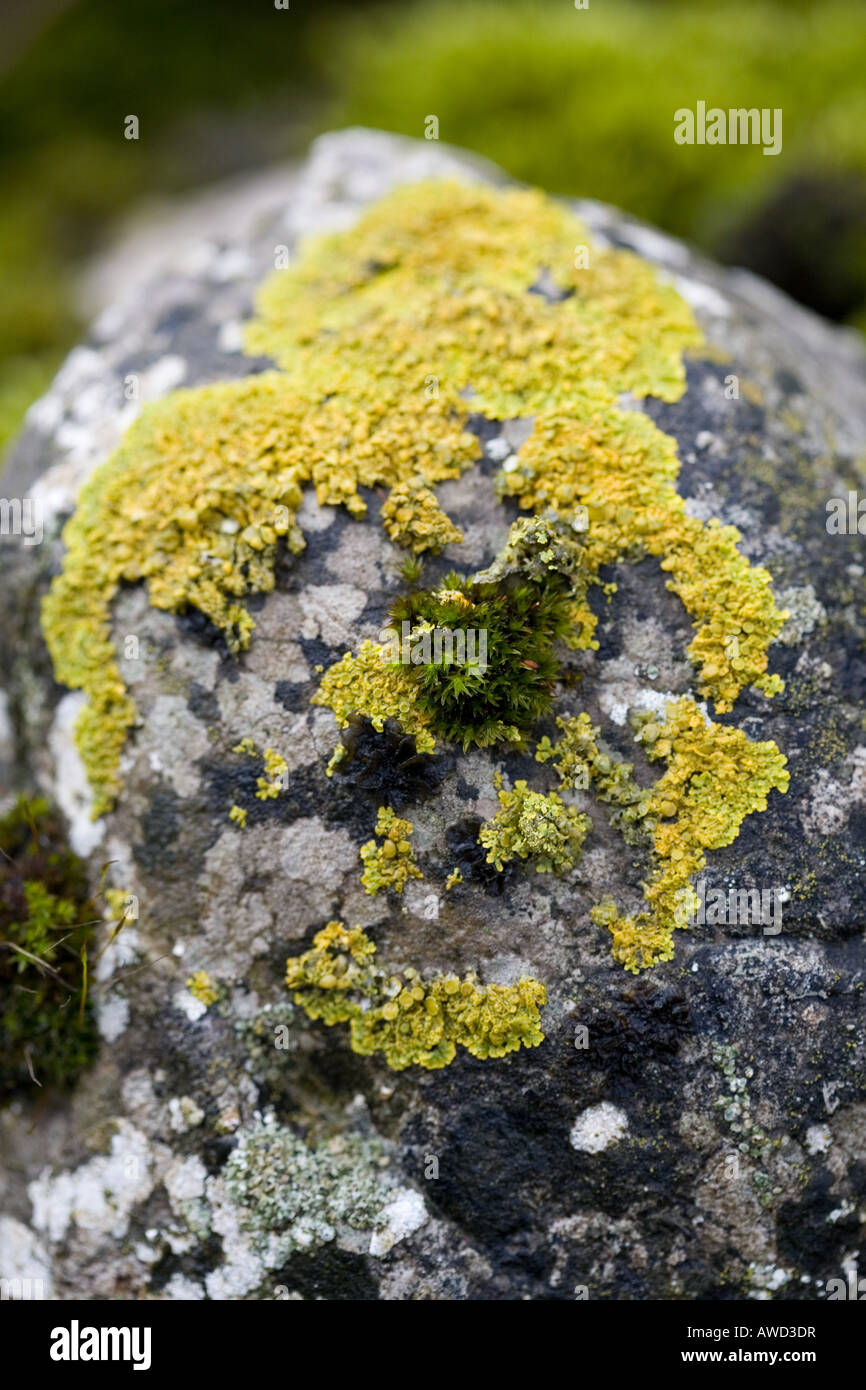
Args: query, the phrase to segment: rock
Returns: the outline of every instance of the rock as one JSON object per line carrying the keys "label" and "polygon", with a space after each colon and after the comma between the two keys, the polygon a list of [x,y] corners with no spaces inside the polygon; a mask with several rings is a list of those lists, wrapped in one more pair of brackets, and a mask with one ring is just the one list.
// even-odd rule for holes
{"label": "rock", "polygon": [[[748,274],[713,267],[682,245],[606,206],[578,203],[615,306],[632,263],[604,249],[633,249],[678,290],[636,336],[622,361],[600,368],[600,390],[646,369],[651,392],[617,390],[620,412],[643,439],[677,441],[676,526],[708,546],[695,585],[723,572],[712,517],[738,527],[744,566],[728,582],[752,594],[757,616],[733,647],[722,622],[699,671],[686,656],[693,623],[658,562],[686,545],[603,565],[587,598],[599,642],[565,654],[552,714],[590,715],[568,729],[598,795],[567,777],[556,724],[545,715],[525,753],[500,745],[415,752],[410,729],[350,722],[341,761],[333,710],[311,700],[342,656],[376,640],[404,578],[378,514],[387,489],[362,486],[363,519],[308,488],[296,520],[306,548],[277,547],[273,591],[246,597],[256,630],[237,656],[201,610],[155,608],[141,583],[124,582],[111,608],[111,638],[137,721],[120,740],[119,795],[94,822],[92,785],[73,736],[87,694],[58,685],[40,632],[39,603],[66,563],[58,530],[144,403],[183,388],[262,375],[273,362],[241,351],[256,288],[307,233],[346,229],[392,188],[447,175],[475,188],[504,187],[497,170],[435,144],[357,130],[326,136],[285,183],[281,211],[222,245],[197,228],[156,280],[129,282],[30,413],[0,485],[2,496],[39,502],[44,539],[3,537],[1,750],[10,791],[43,791],[59,805],[97,891],[103,863],[128,922],[91,968],[103,1047],[68,1095],[20,1096],[2,1112],[0,1272],[47,1282],[54,1297],[495,1299],[819,1298],[863,1240],[866,760],[863,566],[858,535],[827,531],[827,501],[857,488],[866,410],[863,340],[822,322]],[[424,567],[438,584],[449,568],[550,578],[625,516],[588,509],[586,530],[514,531],[515,496],[546,479],[525,473],[534,435],[552,414],[542,390],[521,420],[488,410],[512,364],[489,330],[502,369],[468,403],[478,462],[422,496],[414,484],[393,509],[419,538],[442,531],[440,507],[464,534]],[[640,885],[651,875],[647,826],[676,825],[665,863],[673,893],[675,852],[703,836],[701,911],[689,929],[655,936]],[[540,263],[534,299],[553,322],[570,295],[594,294]],[[460,370],[468,329],[451,337],[452,358],[416,361],[419,389]],[[662,753],[671,701],[693,721]],[[156,553],[146,517],[127,563]],[[214,545],[235,545],[232,493]],[[550,371],[548,388],[568,416],[569,382]],[[648,801],[664,756],[666,810]],[[489,863],[477,836],[482,823],[504,866]],[[689,347],[686,301],[705,335]],[[763,638],[775,684],[758,681]],[[546,764],[531,757],[541,732],[551,740]],[[736,895],[763,891],[759,918]],[[617,401],[592,403],[608,427]],[[701,773],[723,776],[700,801]],[[431,429],[453,428],[431,405]],[[519,223],[502,256],[519,253]]]}

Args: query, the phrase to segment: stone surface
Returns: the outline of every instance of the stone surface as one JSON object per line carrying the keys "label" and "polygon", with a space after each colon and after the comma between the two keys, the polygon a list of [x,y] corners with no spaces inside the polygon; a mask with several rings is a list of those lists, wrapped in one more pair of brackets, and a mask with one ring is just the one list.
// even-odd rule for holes
{"label": "stone surface", "polygon": [[[114,636],[137,635],[141,654],[123,668],[142,717],[124,752],[125,792],[113,814],[94,824],[71,730],[81,697],[56,687],[38,628],[38,601],[60,560],[59,524],[138,408],[123,388],[134,373],[144,399],[263,367],[241,355],[239,327],[280,243],[353,222],[365,205],[396,185],[443,173],[498,181],[497,171],[438,145],[354,130],[320,139],[306,164],[286,177],[281,210],[222,244],[192,218],[157,280],[129,281],[32,411],[0,485],[0,495],[38,497],[46,513],[43,545],[3,541],[1,753],[7,789],[46,790],[67,814],[73,846],[137,899],[138,916],[101,959],[96,984],[104,1049],[70,1098],[15,1104],[0,1115],[0,1276],[41,1279],[59,1297],[463,1299],[681,1298],[817,1299],[863,1249],[866,1158],[864,863],[866,856],[866,611],[862,537],[827,534],[825,501],[856,486],[866,420],[866,359],[861,338],[827,326],[748,274],[714,268],[681,245],[598,203],[576,205],[598,241],[631,248],[664,268],[693,306],[711,347],[688,362],[688,390],[678,403],[640,405],[680,445],[680,489],[693,513],[738,525],[749,560],[766,565],[791,618],[770,656],[788,687],[773,699],[745,691],[728,720],[788,754],[792,785],[708,863],[712,886],[773,885],[784,895],[783,928],[699,925],[678,934],[675,959],[633,979],[611,961],[608,932],[589,921],[588,908],[611,889],[639,900],[642,868],[588,796],[577,802],[594,820],[581,865],[565,879],[523,871],[480,875],[451,899],[415,882],[398,902],[363,893],[357,850],[370,838],[380,796],[374,780],[324,775],[336,738],[331,712],[310,706],[316,667],[378,632],[396,582],[393,550],[380,526],[305,502],[307,548],[255,608],[256,638],[239,662],[229,658],[202,623],[149,608],[141,588],[126,589],[114,610]],[[333,917],[370,928],[385,961],[430,972],[475,969],[486,983],[536,975],[549,989],[541,1047],[482,1062],[462,1052],[446,1070],[395,1072],[350,1050],[344,1028],[309,1023],[282,986],[286,956],[307,948],[314,930]],[[693,688],[687,616],[649,560],[617,567],[618,595],[600,628],[600,651],[581,654],[582,702],[614,748],[634,757],[627,710]],[[528,758],[441,753],[433,773],[406,774],[396,812],[412,819],[417,856],[447,871],[449,828],[496,813],[495,766],[518,778],[538,774]],[[509,517],[493,500],[488,477],[522,437],[515,424],[485,430],[487,461],[439,489],[440,502],[464,530],[461,563],[486,565],[505,539]],[[262,804],[241,834],[226,815],[249,771],[229,750],[247,734],[286,753],[288,792]],[[185,984],[199,970],[218,982],[220,1001],[207,1009]]]}

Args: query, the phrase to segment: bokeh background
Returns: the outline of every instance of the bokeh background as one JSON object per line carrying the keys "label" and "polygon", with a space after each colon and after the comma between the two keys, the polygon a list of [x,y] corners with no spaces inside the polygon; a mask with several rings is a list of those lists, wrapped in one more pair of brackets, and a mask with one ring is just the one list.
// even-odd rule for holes
{"label": "bokeh background", "polygon": [[[0,59],[0,450],[82,329],[81,277],[124,217],[151,201],[301,155],[316,133],[347,124],[365,124],[421,137],[428,114],[439,117],[441,139],[485,154],[518,178],[555,192],[602,198],[692,241],[715,257],[757,270],[813,309],[866,331],[866,8],[862,0],[739,0],[720,5],[674,0],[595,0],[578,12],[571,0],[399,0],[378,3],[290,0],[290,10],[277,10],[270,0],[135,0],[3,0],[3,55]],[[673,142],[673,111],[703,99],[710,105],[783,108],[784,147],[778,158],[764,156],[760,147],[686,147]],[[140,117],[141,139],[122,138],[127,114]]]}

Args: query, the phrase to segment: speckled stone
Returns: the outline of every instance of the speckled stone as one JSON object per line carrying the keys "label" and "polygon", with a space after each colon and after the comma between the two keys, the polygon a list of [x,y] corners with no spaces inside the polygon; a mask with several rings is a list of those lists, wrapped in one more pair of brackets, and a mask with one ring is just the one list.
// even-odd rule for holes
{"label": "speckled stone", "polygon": [[[785,909],[778,934],[756,925],[697,925],[678,935],[675,959],[634,979],[611,962],[608,932],[590,923],[588,910],[605,892],[638,906],[644,861],[623,843],[589,795],[574,800],[594,821],[579,868],[563,879],[511,866],[500,876],[476,859],[455,893],[416,882],[398,899],[363,892],[359,855],[385,796],[413,825],[418,862],[444,874],[496,807],[495,766],[549,789],[550,776],[525,757],[449,753],[399,772],[372,739],[344,776],[324,776],[337,737],[330,712],[310,706],[320,666],[378,631],[399,579],[374,496],[365,521],[304,502],[305,553],[281,567],[275,593],[252,601],[257,627],[250,650],[236,663],[204,620],[152,610],[140,589],[126,590],[114,608],[114,640],[136,636],[139,653],[122,664],[141,717],[124,750],[124,793],[115,812],[94,825],[71,731],[80,698],[55,686],[39,631],[38,602],[60,561],[58,530],[86,476],[105,458],[140,405],[126,396],[131,377],[142,400],[267,366],[241,355],[238,328],[280,244],[293,250],[301,234],[346,226],[389,188],[436,174],[501,181],[499,172],[446,146],[357,130],[326,136],[285,180],[279,209],[223,243],[188,214],[156,281],[134,275],[35,406],[8,461],[0,496],[37,496],[46,510],[42,546],[0,540],[0,769],[3,787],[45,790],[67,813],[73,845],[137,900],[137,916],[100,963],[97,985],[104,1049],[72,1096],[0,1113],[0,1275],[41,1278],[55,1297],[464,1299],[689,1298],[816,1299],[866,1238],[866,1041],[864,1037],[866,801],[866,609],[862,537],[827,534],[825,501],[865,483],[857,465],[866,431],[866,354],[859,336],[825,324],[749,274],[715,267],[670,239],[599,203],[575,204],[596,238],[654,260],[693,305],[710,347],[688,361],[688,390],[678,403],[635,402],[678,442],[689,512],[738,525],[749,560],[766,566],[791,618],[770,656],[788,687],[772,700],[749,690],[724,719],[788,755],[792,786],[707,863],[707,886],[777,888]],[[284,964],[332,917],[365,926],[390,967],[477,973],[487,983],[534,975],[548,986],[542,1046],[484,1062],[461,1053],[445,1071],[392,1073],[379,1059],[353,1055],[343,1028],[309,1023],[283,989]],[[599,625],[600,649],[572,660],[584,677],[576,698],[615,749],[633,759],[628,709],[692,690],[689,620],[653,559],[615,569],[619,590]],[[305,1131],[314,1147],[344,1142],[366,1168],[346,1178],[373,1203],[363,1230],[340,1222],[284,1257],[225,1181],[228,1155],[269,1126]],[[486,458],[439,494],[466,537],[441,563],[490,564],[511,518],[493,499],[489,477],[524,437],[514,424],[479,426]],[[259,765],[230,751],[245,734],[283,753],[290,771],[285,793],[253,804],[244,832],[227,820],[230,805],[254,792]],[[204,1008],[185,985],[200,970],[217,982],[219,1002]]]}

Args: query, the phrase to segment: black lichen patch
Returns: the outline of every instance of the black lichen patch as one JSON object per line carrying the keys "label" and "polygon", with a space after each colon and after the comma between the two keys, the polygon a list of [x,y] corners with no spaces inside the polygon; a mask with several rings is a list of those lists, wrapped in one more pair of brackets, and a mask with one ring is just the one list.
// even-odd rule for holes
{"label": "black lichen patch", "polygon": [[180,1276],[201,1283],[207,1274],[219,1267],[223,1259],[223,1250],[221,1237],[214,1235],[196,1245],[192,1251],[179,1255],[167,1250],[154,1267],[149,1284],[149,1293],[160,1294],[174,1276]]}
{"label": "black lichen patch", "polygon": [[372,1273],[369,1258],[331,1245],[311,1254],[297,1254],[272,1275],[274,1288],[300,1293],[305,1300],[350,1301],[376,1301],[380,1297],[377,1283]]}
{"label": "black lichen patch", "polygon": [[199,645],[214,649],[224,659],[228,659],[230,654],[224,633],[199,608],[189,605],[175,615],[175,623],[182,639],[188,639]]}
{"label": "black lichen patch", "polygon": [[631,1080],[642,1078],[645,1084],[650,1070],[665,1073],[656,1077],[660,1084],[669,1085],[671,1072],[682,1044],[692,1031],[687,995],[669,981],[656,981],[641,977],[627,984],[596,1012],[587,1013],[585,1004],[580,1013],[588,1028],[588,1050],[608,1058],[612,1072]]}
{"label": "black lichen patch", "polygon": [[846,1214],[838,1195],[833,1193],[834,1175],[824,1169],[812,1178],[801,1197],[783,1204],[777,1218],[777,1247],[780,1262],[798,1269],[830,1275],[842,1273],[842,1261],[848,1251],[857,1246],[862,1226],[856,1211],[852,1210]]}
{"label": "black lichen patch", "polygon": [[281,680],[276,682],[274,693],[274,698],[282,707],[291,712],[306,712],[309,706],[310,694],[310,682],[293,682],[286,680]]}
{"label": "black lichen patch", "polygon": [[[863,990],[861,953],[856,941],[826,943],[807,970],[794,946],[782,938],[763,937],[753,942],[701,947],[695,954],[690,994],[695,1033],[738,1042],[742,1059],[770,1059],[756,1068],[751,1086],[757,1102],[765,1086],[779,1107],[805,1125],[827,1121],[825,1083],[832,1081],[832,1094],[850,1105],[866,1098],[866,1068],[864,1064]],[[832,1010],[836,1027],[811,1031],[803,1016],[811,1004]]]}
{"label": "black lichen patch", "polygon": [[406,804],[415,803],[433,794],[454,766],[454,755],[446,752],[435,756],[418,752],[413,738],[403,733],[394,720],[387,720],[381,732],[375,730],[368,718],[352,717],[348,725],[341,733],[341,742],[347,753],[335,766],[334,777],[340,783],[376,798],[377,804],[390,805],[397,809]]}
{"label": "black lichen patch", "polygon": [[95,924],[94,906],[89,898],[84,866],[67,847],[60,818],[41,799],[28,803],[23,801],[0,822],[0,1099],[41,1086],[69,1086],[95,1056],[99,1038],[86,990],[85,963]]}
{"label": "black lichen patch", "polygon": [[[497,1252],[497,1262],[508,1255],[509,1243],[534,1226],[532,1194],[537,1174],[554,1172],[558,1165],[554,1147],[561,1148],[562,1136],[553,1141],[551,1111],[536,1107],[528,1095],[524,1104],[512,1095],[507,1104],[485,1093],[478,1087],[474,1089],[475,1107],[450,1109],[447,1137],[439,1157],[439,1178],[429,1187],[429,1200],[435,1208],[469,1232],[486,1248]],[[536,1278],[545,1273],[537,1268],[526,1272]]]}
{"label": "black lichen patch", "polygon": [[141,817],[140,826],[143,838],[141,842],[133,846],[133,854],[136,861],[146,872],[158,872],[164,867],[173,865],[176,860],[176,843],[180,832],[179,799],[173,789],[161,784],[151,790],[149,801],[149,808]]}
{"label": "black lichen patch", "polygon": [[[414,1152],[420,1166],[435,1153],[439,1168],[424,1190],[429,1207],[454,1222],[484,1253],[509,1297],[557,1298],[557,1288],[588,1284],[591,1297],[606,1296],[612,1283],[621,1297],[670,1297],[665,1257],[683,1231],[690,1232],[690,1192],[697,1166],[694,1158],[682,1163],[682,1145],[677,1143],[677,1101],[687,1080],[677,1055],[679,1026],[675,1007],[662,1008],[663,1024],[648,1015],[643,1036],[636,1025],[634,1051],[652,1063],[661,1036],[665,1075],[659,1079],[656,1067],[624,1079],[613,1071],[616,1021],[611,1020],[608,1041],[592,1040],[590,1053],[575,1050],[572,1037],[551,1037],[538,1051],[516,1054],[498,1069],[493,1084],[473,1058],[459,1058],[450,1066],[446,1083],[437,1085],[435,1117],[415,1115],[403,1129],[400,1142]],[[611,1228],[626,1219],[639,1225],[660,1210],[670,1215],[670,1223],[653,1234],[654,1267],[630,1270],[627,1257],[613,1274],[600,1272],[602,1251],[609,1251]],[[601,1153],[577,1153],[568,1140],[577,1115],[604,1099],[624,1107],[631,1127],[620,1141]],[[586,1218],[583,1234],[570,1235],[568,1225],[578,1214]],[[707,1269],[698,1277],[698,1287],[716,1277]],[[554,1236],[550,1227],[563,1223]],[[493,1288],[482,1296],[497,1297]]]}
{"label": "black lichen patch", "polygon": [[247,811],[246,827],[265,824],[288,825],[301,818],[320,817],[323,821],[349,831],[360,842],[368,839],[378,806],[388,804],[398,810],[433,796],[454,767],[454,755],[446,751],[432,755],[418,753],[413,739],[403,734],[392,720],[378,733],[367,719],[354,718],[340,736],[350,753],[336,765],[330,778],[320,764],[302,766],[291,771],[286,789],[275,797],[262,799],[257,795],[262,769],[262,759],[238,756],[200,761],[204,794],[218,825],[223,822],[233,804]]}
{"label": "black lichen patch", "polygon": [[208,690],[198,682],[192,681],[189,689],[187,701],[188,707],[192,714],[209,726],[214,726],[218,724],[220,717],[219,703],[214,692]]}
{"label": "black lichen patch", "polygon": [[479,841],[479,835],[483,822],[479,817],[466,817],[448,828],[446,836],[449,853],[448,866],[459,870],[464,882],[476,884],[482,891],[493,896],[501,896],[518,873],[517,861],[505,862],[502,869],[498,870],[494,864],[487,862],[487,851]]}
{"label": "black lichen patch", "polygon": [[307,664],[313,669],[320,667],[327,669],[344,654],[344,649],[333,648],[318,638],[299,636],[297,639]]}
{"label": "black lichen patch", "polygon": [[289,788],[273,798],[263,799],[256,795],[264,764],[260,758],[250,758],[240,755],[232,755],[226,758],[204,758],[199,762],[203,800],[208,807],[211,828],[210,843],[214,843],[227,824],[230,808],[235,804],[247,812],[246,828],[266,823],[289,824],[302,817],[316,815],[320,810],[317,794],[311,782],[324,781],[324,777],[310,778],[303,768],[292,773]]}

